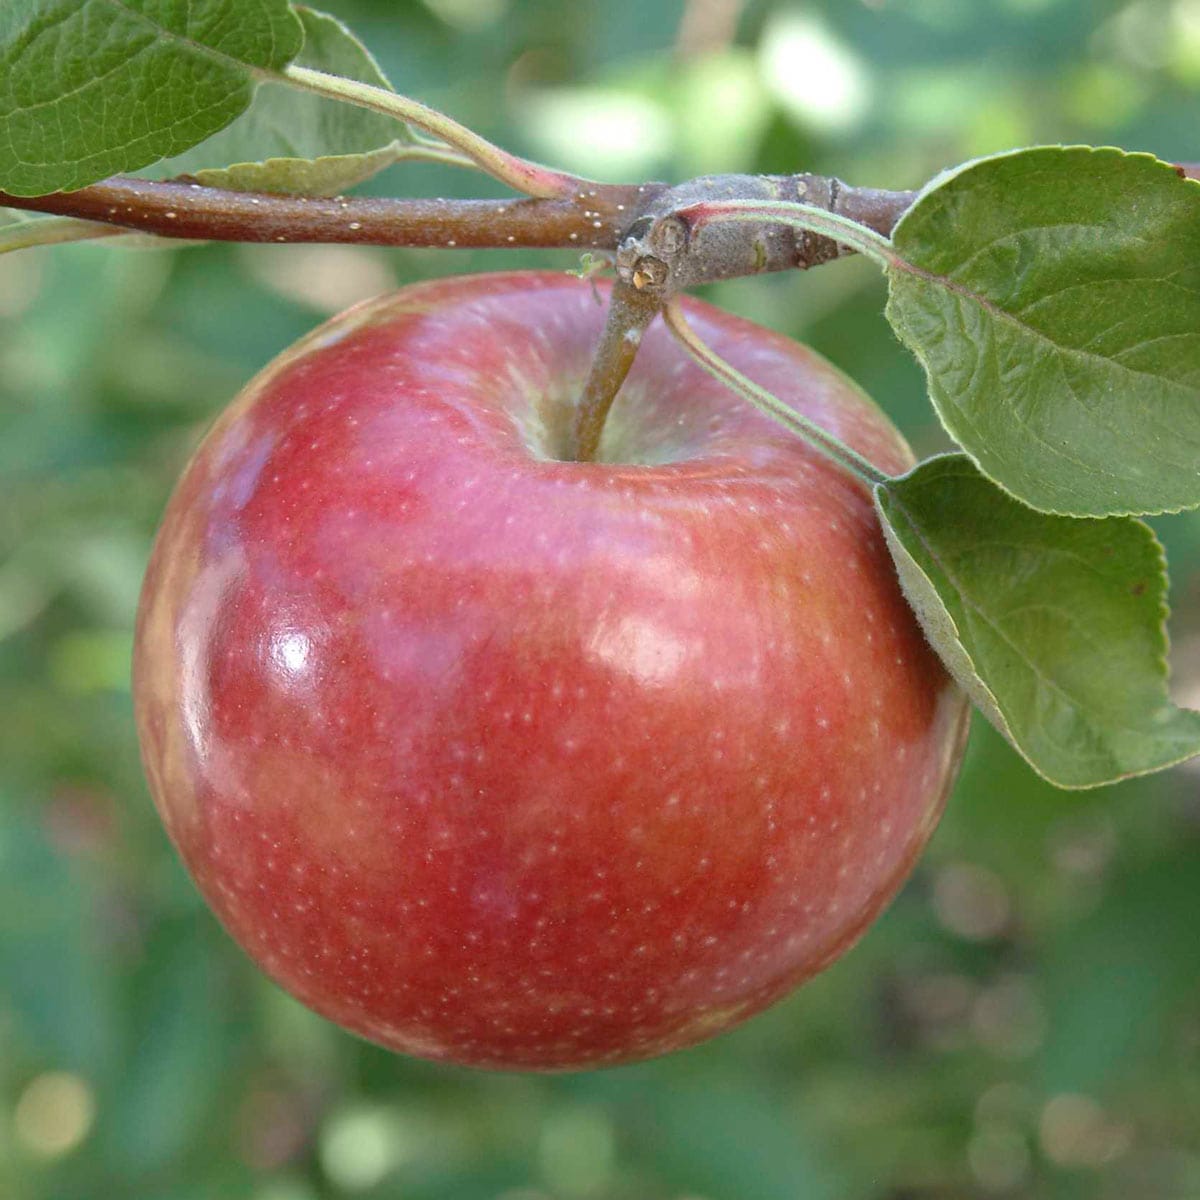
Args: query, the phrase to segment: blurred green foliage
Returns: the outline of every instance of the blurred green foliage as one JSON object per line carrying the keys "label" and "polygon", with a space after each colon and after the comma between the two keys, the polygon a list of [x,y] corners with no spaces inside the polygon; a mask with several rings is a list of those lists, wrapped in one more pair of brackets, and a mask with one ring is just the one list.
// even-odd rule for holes
{"label": "blurred green foliage", "polygon": [[[263,979],[215,924],[168,847],[141,780],[130,706],[127,663],[140,574],[168,490],[199,433],[251,374],[321,318],[365,294],[438,273],[574,263],[569,255],[219,246],[153,253],[74,245],[0,259],[0,1196],[20,1200],[366,1197],[412,1200],[916,1200],[1001,1197],[1197,1200],[1200,1190],[1200,774],[1196,766],[1094,793],[1059,793],[1040,782],[986,726],[977,726],[961,783],[928,855],[895,905],[845,961],[764,1017],[697,1050],[629,1069],[564,1077],[477,1074],[389,1056],[307,1013]],[[973,155],[1039,142],[1113,143],[1187,161],[1200,158],[1200,3],[1195,0],[827,0],[811,3],[613,0],[346,0],[329,6],[363,36],[398,86],[523,153],[610,178],[679,178],[706,170],[826,170],[858,183],[907,188]],[[842,262],[804,276],[735,281],[710,290],[718,303],[813,343],[872,391],[924,453],[942,447],[919,376],[882,321],[882,285],[867,262]],[[1172,557],[1176,697],[1200,707],[1200,516],[1160,521]],[[495,194],[489,182],[443,168],[404,166],[370,185],[390,194]]]}

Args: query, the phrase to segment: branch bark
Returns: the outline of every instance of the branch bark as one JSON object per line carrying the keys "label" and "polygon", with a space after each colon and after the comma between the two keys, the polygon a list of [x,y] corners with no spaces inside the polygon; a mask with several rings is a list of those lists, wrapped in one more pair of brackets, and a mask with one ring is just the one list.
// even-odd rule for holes
{"label": "branch bark", "polygon": [[[319,198],[228,191],[185,180],[157,181],[119,176],[77,191],[25,198],[0,191],[0,207],[58,215],[172,239],[244,242],[331,243],[450,248],[553,248],[616,251],[639,219],[663,212],[674,198],[667,195],[691,187],[701,199],[703,186],[716,181],[704,178],[676,188],[658,182],[639,185],[595,184],[564,199],[390,199],[351,197]],[[819,206],[888,237],[918,192],[854,187],[830,177],[801,174],[789,177],[723,177],[728,180],[759,181],[751,190],[726,190],[725,199],[761,199],[761,186],[769,185],[772,199],[787,198]],[[734,270],[738,274],[813,267],[845,252],[831,238],[806,234]],[[1180,176],[1200,180],[1200,164],[1177,164]],[[772,231],[764,226],[759,241],[771,251]]]}
{"label": "branch bark", "polygon": [[[0,191],[0,207],[67,216],[168,238],[241,242],[336,243],[449,248],[555,248],[615,251],[629,227],[670,189],[664,184],[590,186],[565,199],[388,199],[353,197],[319,198],[228,191],[187,181],[155,181],[119,176],[77,191],[25,198]],[[777,178],[791,196],[805,195],[886,236],[916,193],[850,187],[835,180],[808,174]],[[827,239],[813,237],[790,252],[786,261],[765,263],[758,269],[806,268],[836,256],[837,248]]]}
{"label": "branch bark", "polygon": [[320,198],[228,191],[185,181],[155,181],[119,176],[81,190],[35,197],[17,197],[0,191],[0,206],[86,219],[168,238],[247,242],[340,243],[419,247],[553,247],[614,250],[629,215],[666,185],[609,185],[577,193],[568,199],[385,199],[354,197]]}

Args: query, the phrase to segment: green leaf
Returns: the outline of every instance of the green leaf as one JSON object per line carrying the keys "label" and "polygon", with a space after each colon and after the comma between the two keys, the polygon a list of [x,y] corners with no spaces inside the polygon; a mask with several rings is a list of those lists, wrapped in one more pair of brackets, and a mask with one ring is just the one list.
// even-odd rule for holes
{"label": "green leaf", "polygon": [[117,173],[131,171],[189,148],[229,123],[250,105],[259,72],[279,71],[300,51],[304,34],[286,0],[6,0],[0,4],[0,187],[16,195],[34,195],[79,188]]}
{"label": "green leaf", "polygon": [[1147,525],[1133,518],[1079,519],[1040,513],[1018,503],[983,476],[963,454],[931,458],[904,476],[875,488],[876,503],[904,591],[935,650],[992,723],[1045,778],[1061,787],[1089,787],[1160,769],[1200,753],[1200,713],[1174,707],[1167,696],[1166,579],[1162,549]]}
{"label": "green leaf", "polygon": [[[155,168],[155,176],[189,174],[205,185],[239,190],[315,195],[337,195],[404,157],[416,142],[407,126],[380,114],[268,82],[259,89],[250,108],[234,122],[199,145]],[[297,64],[390,90],[392,86],[367,49],[339,20],[311,9],[296,8],[306,39]]]}
{"label": "green leaf", "polygon": [[1088,516],[1176,511],[1200,505],[1200,186],[1151,156],[1106,149],[1044,147],[980,160],[934,182],[900,221],[892,237],[898,259],[889,270],[888,319],[925,368],[935,406],[947,430],[987,475],[1024,502],[1043,511]]}

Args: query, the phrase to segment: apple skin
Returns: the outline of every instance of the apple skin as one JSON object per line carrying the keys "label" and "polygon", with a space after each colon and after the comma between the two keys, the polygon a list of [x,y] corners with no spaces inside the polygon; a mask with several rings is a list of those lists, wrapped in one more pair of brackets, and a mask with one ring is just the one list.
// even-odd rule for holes
{"label": "apple skin", "polygon": [[[555,459],[605,314],[591,284],[560,274],[514,273],[431,281],[357,307],[326,324],[270,365],[216,422],[184,473],[166,513],[143,586],[133,684],[143,758],[154,799],[181,857],[222,922],[262,969],[308,1006],[364,1037],[407,1054],[490,1068],[563,1069],[628,1062],[698,1042],[762,1009],[844,953],[897,890],[933,830],[960,760],[968,706],[927,645],[902,596],[866,490],[707,375],[655,323],[608,423],[597,463]],[[899,434],[851,382],[808,349],[697,301],[686,306],[698,333],[740,369],[892,473],[913,461]]]}

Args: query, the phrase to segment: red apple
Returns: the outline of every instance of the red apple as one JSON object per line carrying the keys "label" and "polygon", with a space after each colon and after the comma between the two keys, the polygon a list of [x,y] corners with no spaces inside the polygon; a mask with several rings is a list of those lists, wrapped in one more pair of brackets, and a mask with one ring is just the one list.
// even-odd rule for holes
{"label": "red apple", "polygon": [[[905,605],[866,490],[696,367],[659,324],[651,329],[607,426],[599,462],[561,461],[558,451],[605,315],[591,285],[560,274],[514,273],[433,281],[357,307],[315,331],[257,378],[208,433],[172,498],[148,569],[138,627],[134,692],[145,765],[158,809],[193,877],[229,931],[273,978],[310,1007],[363,1036],[404,1053],[486,1067],[557,1069],[632,1061],[701,1040],[760,1010],[844,952],[896,891],[934,827],[959,762],[967,710]],[[853,384],[808,349],[695,301],[686,308],[699,333],[736,366],[890,472],[912,463],[901,436]]]}

